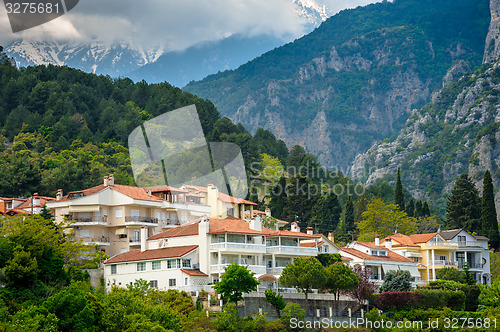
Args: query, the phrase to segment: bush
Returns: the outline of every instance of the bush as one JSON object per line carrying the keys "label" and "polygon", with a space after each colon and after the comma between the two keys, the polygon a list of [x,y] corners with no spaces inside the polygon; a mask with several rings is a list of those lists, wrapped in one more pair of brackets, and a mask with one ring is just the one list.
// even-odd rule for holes
{"label": "bush", "polygon": [[395,292],[387,292],[379,294],[376,298],[375,302],[378,308],[382,310],[393,309],[402,310],[406,310],[417,307],[421,304],[420,294],[414,292],[408,291],[397,291]]}
{"label": "bush", "polygon": [[295,303],[290,302],[286,304],[286,305],[282,312],[281,320],[283,324],[286,328],[290,329],[290,322],[292,318],[296,318],[298,320],[303,320],[305,316],[305,310],[301,309],[299,305]]}
{"label": "bush", "polygon": [[390,271],[385,274],[384,280],[382,285],[379,290],[381,292],[408,291],[412,290],[411,289],[411,274],[407,271],[399,270],[397,271]]}
{"label": "bush", "polygon": [[437,280],[435,281],[430,281],[427,286],[423,287],[426,289],[440,289],[449,290],[453,291],[458,290],[462,291],[465,295],[465,311],[476,311],[478,307],[478,298],[481,292],[480,288],[477,284],[471,285],[460,283],[455,281],[447,280]]}
{"label": "bush", "polygon": [[454,310],[463,310],[465,307],[465,293],[462,291],[456,291],[441,289],[427,289],[423,288],[416,291],[421,297],[421,301],[420,306],[424,309],[434,308],[438,309],[440,308],[447,307]]}

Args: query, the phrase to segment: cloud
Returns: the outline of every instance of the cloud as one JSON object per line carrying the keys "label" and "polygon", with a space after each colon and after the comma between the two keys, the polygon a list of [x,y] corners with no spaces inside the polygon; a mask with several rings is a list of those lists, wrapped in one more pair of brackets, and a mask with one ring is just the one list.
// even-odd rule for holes
{"label": "cloud", "polygon": [[[193,0],[171,1],[145,0],[138,1],[126,0],[83,0],[69,13],[44,25],[30,29],[18,34],[13,34],[10,30],[5,9],[0,5],[0,41],[15,38],[54,40],[88,40],[95,39],[104,42],[126,41],[145,48],[162,46],[169,50],[181,50],[203,41],[218,40],[233,34],[246,34],[253,35],[265,33],[286,39],[301,36],[305,31],[306,20],[295,12],[293,0]],[[336,0],[315,0],[320,4],[337,12],[339,8],[352,7],[374,1],[362,0],[340,1]]]}

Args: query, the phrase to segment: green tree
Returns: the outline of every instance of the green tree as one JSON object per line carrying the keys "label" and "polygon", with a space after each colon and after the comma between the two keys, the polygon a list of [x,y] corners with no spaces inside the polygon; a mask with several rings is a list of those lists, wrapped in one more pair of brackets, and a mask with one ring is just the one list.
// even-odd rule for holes
{"label": "green tree", "polygon": [[476,280],[474,275],[475,274],[470,271],[470,267],[468,263],[469,262],[465,262],[463,268],[463,270],[465,274],[465,283],[467,283],[469,285],[474,285],[476,284]]}
{"label": "green tree", "polygon": [[480,224],[481,210],[480,201],[477,190],[472,181],[467,174],[462,174],[456,181],[449,197],[447,201],[445,227],[448,229],[456,229],[461,228],[471,233],[481,229]]}
{"label": "green tree", "polygon": [[403,190],[400,174],[400,169],[398,166],[397,178],[394,191],[394,204],[398,206],[401,211],[405,211],[405,204]]}
{"label": "green tree", "polygon": [[408,215],[410,217],[414,217],[415,215],[415,202],[413,198],[412,196],[406,206],[405,211]]}
{"label": "green tree", "polygon": [[298,257],[294,259],[293,263],[287,265],[284,269],[279,279],[279,282],[286,287],[295,287],[305,294],[305,298],[308,308],[309,306],[308,299],[308,295],[314,288],[319,289],[323,288],[327,277],[325,269],[317,259],[313,257]]}
{"label": "green tree", "polygon": [[480,309],[481,308],[485,309],[490,308],[496,308],[500,307],[500,279],[499,281],[498,279],[493,282],[492,282],[491,286],[483,288],[479,296]]}
{"label": "green tree", "polygon": [[278,317],[281,317],[281,311],[285,308],[286,304],[284,300],[282,295],[278,293],[276,293],[272,290],[270,289],[265,291],[265,297],[266,301],[272,305],[275,309],[277,313]]}
{"label": "green tree", "polygon": [[[284,209],[285,220],[292,222],[298,218],[299,227],[304,230],[311,219],[311,214],[312,208],[315,204],[317,196],[319,195],[319,190],[317,186],[311,184],[310,179],[301,175],[290,177],[287,187],[287,196],[286,205]],[[312,187],[314,190],[311,191]]]}
{"label": "green tree", "polygon": [[53,218],[53,216],[50,210],[48,209],[47,208],[46,204],[44,204],[40,213],[40,216],[45,219],[50,220],[54,219]]}
{"label": "green tree", "polygon": [[351,295],[355,298],[360,305],[371,298],[372,294],[374,294],[377,288],[374,281],[370,279],[371,275],[371,270],[367,268],[357,266],[352,269],[354,273],[358,276],[359,282],[357,286],[351,291]]}
{"label": "green tree", "polygon": [[494,250],[498,250],[500,245],[500,236],[498,227],[497,214],[495,206],[495,201],[493,184],[490,172],[487,170],[484,175],[483,184],[483,194],[481,202],[481,218],[482,234],[486,236],[490,239],[490,245]]}
{"label": "green tree", "polygon": [[416,225],[415,220],[407,215],[404,211],[399,210],[398,206],[393,204],[387,205],[380,199],[374,197],[371,202],[368,204],[367,209],[362,215],[363,219],[358,223],[359,235],[358,239],[362,241],[373,241],[375,233],[377,234],[382,238],[395,233],[410,234],[414,233]]}
{"label": "green tree", "polygon": [[421,200],[417,200],[415,204],[414,215],[414,217],[422,217],[424,215],[423,212],[423,205]]}
{"label": "green tree", "polygon": [[333,232],[337,228],[340,217],[342,210],[338,200],[337,195],[330,191],[327,195],[323,195],[317,198],[316,202],[312,209],[311,214],[311,220],[310,224],[314,227],[318,223],[318,232],[327,236],[329,232]]}
{"label": "green tree", "polygon": [[338,262],[342,262],[342,258],[340,254],[338,253],[328,254],[330,253],[321,253],[323,254],[318,254],[316,257],[324,267],[327,267],[333,264]]}
{"label": "green tree", "polygon": [[422,212],[424,217],[426,217],[430,216],[430,212],[428,203],[426,201],[423,203]]}
{"label": "green tree", "polygon": [[409,271],[403,270],[399,270],[395,271],[391,270],[385,274],[383,283],[378,292],[406,291],[411,291],[411,275]]}
{"label": "green tree", "polygon": [[330,292],[334,294],[335,301],[339,301],[341,292],[351,291],[357,287],[359,283],[359,276],[354,273],[347,265],[342,262],[338,262],[333,264],[332,264],[326,268],[326,274],[327,276],[324,288],[330,290]]}
{"label": "green tree", "polygon": [[224,268],[224,274],[221,276],[220,280],[215,283],[214,288],[221,295],[223,300],[225,303],[230,302],[236,303],[239,301],[243,300],[243,294],[246,293],[257,290],[257,286],[261,283],[254,277],[255,273],[248,270],[246,266],[242,266],[234,262]]}
{"label": "green tree", "polygon": [[466,283],[465,272],[452,267],[445,267],[445,268],[438,270],[436,274],[436,277],[441,280],[448,280],[457,282],[462,283]]}
{"label": "green tree", "polygon": [[338,228],[336,231],[336,238],[340,240],[340,241],[349,242],[353,240],[356,233],[355,217],[354,204],[352,200],[351,196],[348,196],[340,223]]}
{"label": "green tree", "polygon": [[284,214],[284,210],[286,205],[287,200],[286,183],[286,178],[282,175],[277,184],[271,188],[270,193],[270,200],[268,205],[270,209],[273,216],[279,219],[283,219],[285,218]]}
{"label": "green tree", "polygon": [[491,282],[500,278],[500,257],[499,252],[490,252],[489,257],[490,255],[490,262],[491,278]]}

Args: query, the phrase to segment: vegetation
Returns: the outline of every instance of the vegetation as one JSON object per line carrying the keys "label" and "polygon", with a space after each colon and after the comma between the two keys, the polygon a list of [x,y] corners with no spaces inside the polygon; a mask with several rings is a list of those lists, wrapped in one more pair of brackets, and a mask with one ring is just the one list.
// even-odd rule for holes
{"label": "vegetation", "polygon": [[495,201],[493,184],[490,171],[486,171],[484,175],[483,184],[483,195],[481,201],[481,218],[482,234],[483,234],[490,239],[489,243],[492,249],[496,250],[500,249],[500,237],[498,223],[497,218],[497,214],[495,206]]}
{"label": "vegetation", "polygon": [[254,277],[255,273],[248,270],[246,266],[243,266],[233,262],[224,268],[224,272],[221,277],[220,280],[215,283],[214,288],[222,297],[224,303],[232,302],[233,304],[243,300],[243,294],[256,291],[260,282]]}
{"label": "vegetation", "polygon": [[478,192],[475,186],[467,174],[462,174],[457,180],[448,199],[447,209],[446,207],[447,215],[445,225],[447,229],[455,229],[462,228],[471,233],[482,229],[480,224],[481,212],[480,200]]}
{"label": "vegetation", "polygon": [[409,271],[403,270],[398,270],[396,271],[392,270],[385,273],[384,280],[382,285],[379,290],[381,293],[386,292],[395,292],[410,291],[412,287],[411,284],[411,276]]}

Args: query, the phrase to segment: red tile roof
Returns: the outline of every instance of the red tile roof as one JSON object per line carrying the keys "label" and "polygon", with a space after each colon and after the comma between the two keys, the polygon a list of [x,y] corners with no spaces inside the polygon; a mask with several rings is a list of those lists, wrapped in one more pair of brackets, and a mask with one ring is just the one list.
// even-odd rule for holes
{"label": "red tile roof", "polygon": [[210,225],[209,226],[209,234],[226,233],[252,234],[259,235],[263,233],[261,232],[250,228],[250,223],[246,221],[236,218],[232,217],[228,217],[224,219],[213,218],[209,218]]}
{"label": "red tile roof", "polygon": [[149,260],[169,258],[174,258],[181,257],[198,248],[198,245],[192,245],[188,246],[184,246],[172,247],[156,249],[141,251],[142,250],[133,250],[113,257],[109,259],[104,262],[106,264],[118,263]]}
{"label": "red tile roof", "polygon": [[184,193],[189,193],[188,191],[178,188],[166,185],[162,185],[160,186],[156,186],[146,187],[143,189],[149,190],[150,188],[152,192],[167,192],[165,191]]}
{"label": "red tile roof", "polygon": [[[38,199],[40,200],[40,204],[33,205],[33,207],[41,207],[46,204],[44,203],[55,201],[55,198],[51,197],[39,196],[35,196],[34,199]],[[32,208],[31,207],[31,198],[27,198],[23,203],[16,207],[18,209]]]}
{"label": "red tile roof", "polygon": [[427,242],[435,236],[439,234],[436,231],[435,233],[417,234],[415,234],[409,235],[409,238],[416,244],[421,243],[425,243]]}
{"label": "red tile roof", "polygon": [[271,237],[281,236],[290,237],[311,238],[321,238],[321,235],[317,234],[310,235],[305,233],[299,232],[294,232],[287,230],[281,230],[277,231],[265,228],[263,228],[262,231],[266,236]]}
{"label": "red tile roof", "polygon": [[346,253],[347,253],[362,259],[365,260],[372,260],[389,261],[406,262],[411,263],[415,263],[414,261],[398,254],[390,250],[387,250],[387,256],[379,256],[371,255],[367,254],[355,249],[351,248],[344,247],[340,249]]}
{"label": "red tile roof", "polygon": [[[303,247],[317,247],[316,244],[316,242],[307,242],[305,243],[300,243],[300,246]],[[324,244],[324,241],[320,241],[319,243],[318,241],[318,246]]]}
{"label": "red tile roof", "polygon": [[355,241],[355,243],[357,243],[363,246],[374,249],[386,249],[386,247],[384,246],[378,246],[374,244],[376,243],[370,242],[365,242]]}
{"label": "red tile roof", "polygon": [[199,276],[208,277],[208,275],[198,270],[190,269],[181,269],[181,271],[191,276]]}
{"label": "red tile roof", "polygon": [[165,238],[181,237],[198,235],[199,233],[198,234],[199,229],[198,222],[193,222],[185,224],[167,230],[157,234],[151,236],[146,240],[155,240]]}
{"label": "red tile roof", "polygon": [[[402,234],[398,233],[393,235],[392,235],[385,238],[381,241],[384,241],[389,238],[392,239],[393,243],[392,245],[395,247],[407,246],[412,247],[421,247],[415,243],[409,236]],[[398,242],[396,243],[393,242]]]}
{"label": "red tile roof", "polygon": [[73,200],[79,197],[69,197],[73,194],[78,193],[82,193],[85,197],[102,191],[108,187],[134,199],[142,200],[155,201],[161,201],[160,197],[153,196],[149,196],[148,189],[140,187],[130,186],[117,184],[113,185],[106,186],[102,185],[97,186],[79,191],[74,191],[69,193],[65,196],[59,201]]}

